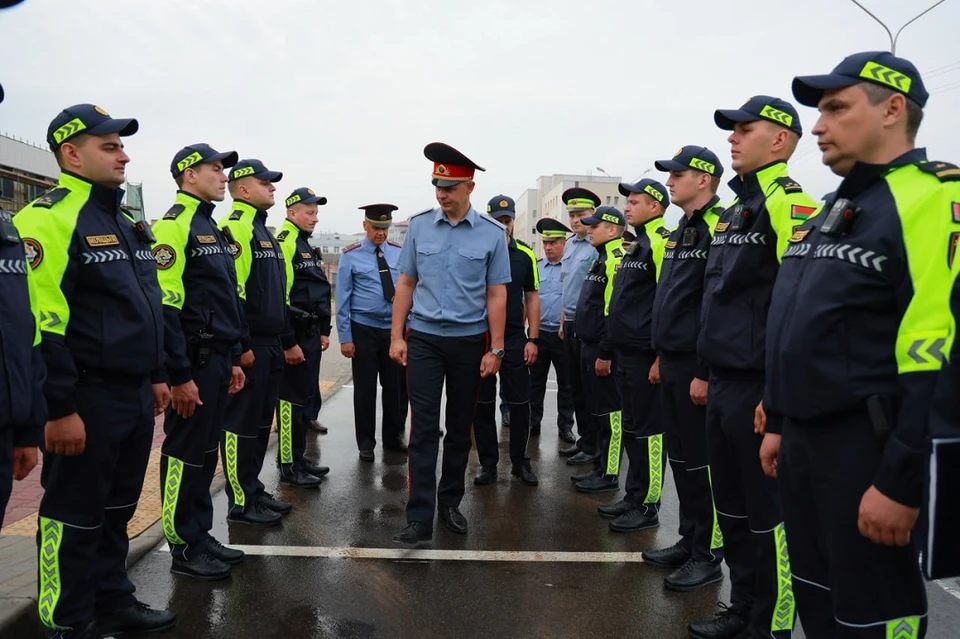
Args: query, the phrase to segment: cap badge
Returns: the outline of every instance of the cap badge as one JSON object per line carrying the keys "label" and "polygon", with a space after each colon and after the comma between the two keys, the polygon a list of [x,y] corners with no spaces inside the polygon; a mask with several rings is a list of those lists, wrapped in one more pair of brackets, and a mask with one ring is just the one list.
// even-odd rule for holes
{"label": "cap badge", "polygon": [[315,194],[315,193],[312,189],[308,188],[307,187],[307,192],[309,195],[314,196]]}
{"label": "cap badge", "polygon": [[101,115],[108,117],[110,117],[108,113],[105,110],[98,106],[94,106],[94,110]]}
{"label": "cap badge", "polygon": [[448,173],[448,169],[442,164],[441,164],[437,166],[437,171],[436,169],[437,174],[442,175],[447,175]]}
{"label": "cap badge", "polygon": [[509,205],[507,201],[505,200],[500,200],[499,205],[502,208],[507,208]]}
{"label": "cap badge", "polygon": [[685,149],[681,148],[674,154],[674,158],[676,158],[682,155],[684,150]]}
{"label": "cap badge", "polygon": [[385,221],[389,219],[388,218],[387,215],[381,215],[380,218],[381,221]]}

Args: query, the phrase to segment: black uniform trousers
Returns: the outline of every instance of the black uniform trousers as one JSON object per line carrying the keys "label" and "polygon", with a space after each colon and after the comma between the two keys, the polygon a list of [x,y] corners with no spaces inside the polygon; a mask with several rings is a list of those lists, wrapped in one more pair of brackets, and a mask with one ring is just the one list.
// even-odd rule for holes
{"label": "black uniform trousers", "polygon": [[403,369],[389,357],[390,330],[367,326],[356,322],[350,322],[356,352],[351,364],[354,387],[353,401],[355,421],[355,431],[358,451],[373,451],[376,446],[376,402],[378,378],[381,388],[381,408],[382,412],[381,435],[383,444],[400,444],[403,439],[402,433],[406,416],[406,403],[403,391],[405,385],[402,381]]}
{"label": "black uniform trousers", "polygon": [[240,392],[228,397],[224,418],[221,445],[229,509],[238,508],[242,510],[253,505],[257,496],[264,492],[264,486],[259,480],[268,444],[283,371],[283,354],[278,337],[261,343],[254,342],[252,349],[255,359],[253,365],[244,371],[246,376],[245,386]]}
{"label": "black uniform trousers", "polygon": [[876,544],[861,535],[858,529],[859,506],[863,495],[872,484],[882,456],[882,445],[875,436],[865,407],[842,414],[834,414],[807,421],[784,419],[778,465],[778,475],[789,547],[794,589],[800,619],[807,636],[821,638],[920,638],[926,634],[927,614],[926,591],[918,563],[918,552],[916,546],[890,547]]}
{"label": "black uniform trousers", "polygon": [[[526,453],[530,427],[530,371],[524,360],[524,349],[527,342],[525,333],[505,336],[505,352],[499,373],[501,387],[509,409],[510,419],[510,459],[515,466],[529,460]],[[499,452],[496,420],[497,382],[496,375],[481,380],[479,395],[474,413],[473,428],[480,465],[495,467],[499,461]]]}
{"label": "black uniform trousers", "polygon": [[589,417],[592,421],[592,428],[595,435],[595,443],[593,457],[595,469],[603,471],[606,476],[618,476],[622,451],[622,420],[621,399],[617,386],[618,364],[614,357],[612,361],[610,375],[603,377],[596,376],[595,364],[600,355],[599,344],[582,342],[581,353],[581,374],[585,389]]}
{"label": "black uniform trousers", "polygon": [[276,406],[278,439],[277,456],[277,464],[283,474],[288,474],[301,469],[306,451],[306,437],[310,420],[310,407],[313,397],[319,393],[319,380],[322,351],[319,334],[308,335],[297,330],[297,340],[305,358],[302,363],[295,365],[283,364],[283,372]]}
{"label": "black uniform trousers", "polygon": [[777,482],[763,473],[759,458],[762,436],[754,433],[754,412],[763,395],[764,383],[762,375],[723,376],[711,373],[709,383],[707,413],[707,443],[714,501],[724,545],[724,558],[730,570],[732,609],[745,618],[749,618],[754,636],[789,637],[794,624],[795,606],[791,583],[790,566]]}
{"label": "black uniform trousers", "polygon": [[78,629],[100,615],[133,605],[135,588],[127,575],[125,564],[128,550],[127,524],[137,508],[152,444],[154,427],[154,400],[149,379],[83,372],[76,387],[77,412],[85,425],[86,439],[84,452],[76,457],[45,453],[41,476],[44,491],[39,510],[38,546],[39,578],[38,613],[44,625],[52,629]]}
{"label": "black uniform trousers", "polygon": [[[419,522],[432,525],[436,506],[443,508],[458,507],[464,493],[464,478],[471,445],[470,432],[480,384],[480,363],[487,349],[488,339],[485,333],[463,337],[443,337],[411,330],[408,335],[407,369],[411,416],[411,432],[409,444],[409,495],[406,511],[408,523]],[[440,438],[440,412],[444,381],[446,385],[446,405],[444,445],[441,476],[438,488],[436,470]]]}
{"label": "black uniform trousers", "polygon": [[616,380],[622,404],[623,447],[630,461],[625,486],[625,499],[647,515],[658,514],[661,500],[665,462],[663,436],[663,426],[660,402],[660,386],[649,382],[649,372],[656,357],[654,351],[646,351],[633,347],[617,347],[614,357],[617,365]]}
{"label": "black uniform trousers", "polygon": [[563,341],[566,353],[568,376],[571,388],[578,433],[579,437],[576,446],[586,454],[595,455],[597,446],[597,437],[593,421],[588,410],[587,399],[587,391],[583,377],[582,366],[581,341],[575,336],[574,320],[564,320],[564,337]]}
{"label": "black uniform trousers", "polygon": [[538,356],[536,361],[530,368],[531,385],[530,408],[530,423],[532,428],[540,428],[543,415],[547,381],[551,364],[553,365],[556,375],[558,391],[557,396],[558,415],[557,422],[558,429],[572,429],[574,425],[574,403],[570,380],[567,352],[564,342],[559,337],[559,333],[541,330],[539,334]]}
{"label": "black uniform trousers", "polygon": [[13,472],[13,445],[14,433],[12,425],[5,426],[0,424],[0,527],[2,527],[6,507],[7,507],[12,490]]}
{"label": "black uniform trousers", "polygon": [[661,403],[666,447],[679,499],[681,547],[691,552],[692,558],[718,563],[723,559],[723,540],[716,518],[712,497],[706,442],[706,407],[693,404],[690,397],[690,386],[697,369],[696,356],[692,354],[660,353]]}
{"label": "black uniform trousers", "polygon": [[205,548],[213,525],[213,507],[210,492],[210,486],[217,467],[221,429],[231,378],[232,366],[228,355],[213,353],[205,366],[192,366],[193,381],[197,385],[202,405],[198,405],[191,418],[183,419],[171,406],[166,412],[164,422],[165,439],[161,449],[160,480],[162,500],[162,523],[164,534],[172,553],[182,558],[194,557]]}

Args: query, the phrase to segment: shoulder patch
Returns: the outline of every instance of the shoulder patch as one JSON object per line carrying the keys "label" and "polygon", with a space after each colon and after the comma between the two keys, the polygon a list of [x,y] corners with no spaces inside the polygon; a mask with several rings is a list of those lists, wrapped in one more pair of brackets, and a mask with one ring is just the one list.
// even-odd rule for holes
{"label": "shoulder patch", "polygon": [[402,245],[398,243],[391,241],[388,240],[387,243],[388,244],[395,247],[400,248],[402,248]]}
{"label": "shoulder patch", "polygon": [[350,245],[346,247],[341,250],[341,253],[346,253],[356,249],[360,247],[362,243],[358,242],[354,242],[356,243]]}
{"label": "shoulder patch", "polygon": [[661,226],[662,227],[657,228],[655,232],[659,234],[661,237],[665,238],[669,238],[671,234],[671,231],[666,228]]}
{"label": "shoulder patch", "polygon": [[153,247],[151,251],[157,263],[157,268],[160,270],[166,270],[173,266],[176,261],[176,252],[170,245],[164,244],[160,244]]}
{"label": "shoulder patch", "polygon": [[489,216],[485,214],[481,214],[477,217],[480,219],[493,224],[501,229],[507,229],[503,224]]}
{"label": "shoulder patch", "polygon": [[243,215],[243,211],[241,210],[236,210],[231,213],[231,214],[228,219],[234,221],[239,220],[241,219]]}
{"label": "shoulder patch", "polygon": [[290,232],[289,229],[286,229],[277,234],[276,238],[278,241],[282,241],[288,236]]}
{"label": "shoulder patch", "polygon": [[177,219],[181,213],[185,210],[184,206],[180,204],[174,204],[164,215],[162,219],[173,220]]}
{"label": "shoulder patch", "polygon": [[775,179],[775,181],[783,187],[785,193],[799,193],[803,191],[802,186],[797,182],[788,176],[784,176]]}
{"label": "shoulder patch", "polygon": [[941,182],[956,181],[960,181],[960,168],[956,165],[944,162],[931,162],[917,163],[917,168],[926,173],[936,176]]}
{"label": "shoulder patch", "polygon": [[616,257],[623,257],[624,253],[622,249],[620,248],[614,248],[612,251],[613,256]]}
{"label": "shoulder patch", "polygon": [[50,208],[65,198],[71,191],[65,187],[57,187],[50,190],[45,193],[35,201],[33,202],[33,206],[45,208]]}
{"label": "shoulder patch", "polygon": [[729,222],[718,222],[715,228],[715,233],[723,233],[727,232],[728,228],[729,228],[730,224]]}
{"label": "shoulder patch", "polygon": [[42,245],[36,239],[28,237],[22,237],[26,259],[32,268],[37,268],[40,264],[44,256]]}
{"label": "shoulder patch", "polygon": [[411,215],[409,219],[412,219],[416,217],[420,216],[424,214],[433,212],[436,209],[432,208],[427,209],[419,212],[413,215]]}

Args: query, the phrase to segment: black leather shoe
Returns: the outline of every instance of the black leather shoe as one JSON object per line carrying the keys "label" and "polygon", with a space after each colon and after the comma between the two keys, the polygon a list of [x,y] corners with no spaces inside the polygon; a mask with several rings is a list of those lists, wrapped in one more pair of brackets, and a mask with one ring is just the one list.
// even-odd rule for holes
{"label": "black leather shoe", "polygon": [[276,498],[272,494],[265,492],[258,494],[256,500],[258,504],[281,515],[289,513],[292,509],[292,504],[284,500]]}
{"label": "black leather shoe", "polygon": [[607,475],[603,474],[574,484],[578,492],[589,493],[615,492],[619,491],[619,484],[618,477],[614,475]]}
{"label": "black leather shoe", "polygon": [[301,465],[302,469],[307,473],[316,477],[321,478],[325,476],[330,472],[330,468],[326,466],[323,466],[307,460],[302,460]]}
{"label": "black leather shoe", "polygon": [[204,581],[215,581],[229,578],[231,571],[231,566],[219,560],[211,553],[205,549],[194,557],[190,559],[181,558],[175,555],[172,558],[171,573],[181,575]]}
{"label": "black leather shoe", "polygon": [[374,452],[371,450],[360,450],[359,455],[360,460],[368,462],[373,462],[375,458]]}
{"label": "black leather shoe", "polygon": [[688,630],[692,639],[734,639],[747,636],[743,634],[747,629],[749,623],[747,614],[742,614],[721,602],[718,605],[719,610],[713,619],[697,621],[688,625]]}
{"label": "black leather shoe", "polygon": [[384,442],[383,446],[384,450],[387,450],[402,453],[408,453],[408,448],[406,444],[404,444],[402,440],[399,440],[394,442]]}
{"label": "black leather shoe", "polygon": [[279,524],[282,518],[281,514],[268,508],[257,502],[244,509],[240,509],[236,507],[227,515],[227,522],[253,525],[268,526]]}
{"label": "black leather shoe", "polygon": [[602,475],[602,472],[595,469],[590,470],[585,472],[570,476],[571,482],[577,483],[585,481]]}
{"label": "black leather shoe", "polygon": [[536,486],[539,484],[537,475],[532,470],[531,462],[527,461],[522,464],[514,465],[511,472],[512,475],[520,479],[522,483],[528,486]]}
{"label": "black leather shoe", "polygon": [[562,457],[570,457],[575,455],[581,451],[576,445],[565,448],[558,449],[558,455]]}
{"label": "black leather shoe", "polygon": [[310,429],[321,434],[325,434],[328,432],[328,428],[316,420],[311,420],[308,424]]}
{"label": "black leather shoe", "polygon": [[432,527],[428,524],[420,522],[411,522],[399,533],[394,536],[393,540],[401,543],[414,544],[423,541],[428,541],[432,539],[433,531]]}
{"label": "black leather shoe", "polygon": [[565,462],[569,465],[582,465],[593,464],[594,460],[592,456],[581,451],[569,457]]}
{"label": "black leather shoe", "polygon": [[571,444],[576,442],[576,437],[573,433],[571,429],[564,429],[560,428],[558,432],[558,436],[560,440]]}
{"label": "black leather shoe", "polygon": [[723,577],[722,570],[719,564],[713,564],[704,560],[690,559],[685,564],[669,575],[664,578],[664,586],[668,589],[683,592],[691,592],[708,585],[722,581]]}
{"label": "black leather shoe", "polygon": [[221,561],[229,565],[236,565],[242,562],[245,556],[243,551],[236,549],[227,547],[214,538],[209,538],[207,542],[207,551],[212,555]]}
{"label": "black leather shoe", "polygon": [[439,508],[439,516],[449,530],[458,534],[466,534],[468,531],[468,524],[466,519],[457,507]]}
{"label": "black leather shoe", "polygon": [[318,488],[321,483],[321,479],[302,470],[289,470],[287,471],[281,471],[279,481],[283,484],[303,488]]}
{"label": "black leather shoe", "polygon": [[641,554],[645,563],[655,566],[661,567],[676,568],[681,566],[687,562],[691,556],[689,551],[683,548],[679,541],[677,543],[667,548],[644,551]]}
{"label": "black leather shoe", "polygon": [[614,519],[634,509],[634,505],[625,499],[619,501],[611,504],[602,505],[597,508],[597,511],[600,516],[605,519]]}
{"label": "black leather shoe", "polygon": [[177,617],[174,613],[164,610],[155,610],[140,602],[137,602],[131,606],[115,611],[96,620],[96,629],[103,638],[127,633],[148,632],[162,632],[173,628],[176,623]]}
{"label": "black leather shoe", "polygon": [[609,529],[615,532],[632,532],[659,527],[658,515],[654,513],[648,514],[640,509],[631,509],[610,522]]}
{"label": "black leather shoe", "polygon": [[495,482],[497,477],[497,471],[496,466],[482,466],[480,471],[474,479],[474,485],[488,485]]}

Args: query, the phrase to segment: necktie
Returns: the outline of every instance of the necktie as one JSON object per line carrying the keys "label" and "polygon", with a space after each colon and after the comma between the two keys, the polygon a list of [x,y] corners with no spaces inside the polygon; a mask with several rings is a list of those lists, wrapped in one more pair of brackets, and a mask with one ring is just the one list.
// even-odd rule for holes
{"label": "necktie", "polygon": [[395,294],[395,288],[390,269],[383,252],[379,247],[376,247],[376,254],[378,266],[384,297],[389,303],[393,303]]}

